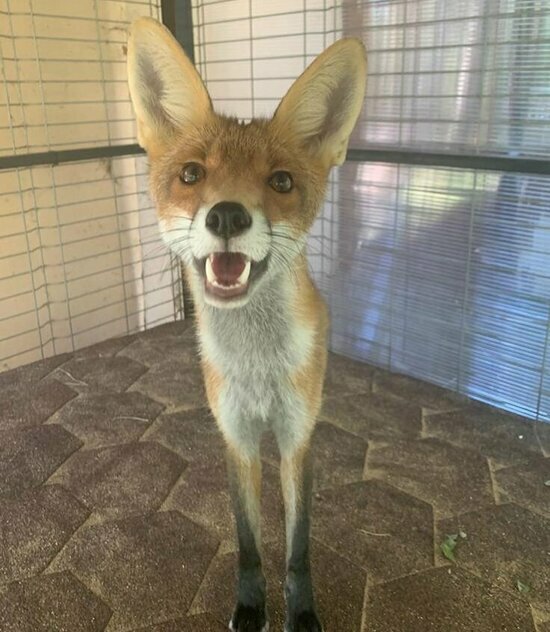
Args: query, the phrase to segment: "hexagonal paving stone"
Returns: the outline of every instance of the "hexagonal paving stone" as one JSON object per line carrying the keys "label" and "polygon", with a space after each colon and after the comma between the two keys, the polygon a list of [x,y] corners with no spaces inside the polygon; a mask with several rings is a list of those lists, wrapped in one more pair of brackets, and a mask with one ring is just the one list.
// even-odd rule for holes
{"label": "hexagonal paving stone", "polygon": [[[327,632],[354,631],[360,628],[365,582],[365,574],[363,570],[343,559],[319,542],[312,541],[311,546],[312,575],[319,616]],[[192,612],[198,613],[208,611],[221,621],[229,621],[235,603],[236,587],[235,573],[237,566],[236,554],[231,554],[217,556],[208,571],[192,607]],[[282,542],[265,545],[263,554],[264,568],[268,586],[267,595],[270,630],[282,630],[285,614],[283,592],[283,585],[285,573],[285,553]]]}
{"label": "hexagonal paving stone", "polygon": [[0,532],[3,536],[0,540],[0,584],[29,576],[42,571],[88,516],[88,512],[74,497],[61,487],[48,485],[27,493],[15,500],[0,499]]}
{"label": "hexagonal paving stone", "polygon": [[138,390],[161,402],[170,408],[189,409],[204,407],[207,403],[202,374],[200,369],[172,357],[167,357],[163,363],[154,365],[132,386],[131,390]]}
{"label": "hexagonal paving stone", "polygon": [[368,365],[335,353],[329,353],[324,388],[325,395],[339,395],[349,393],[365,393],[371,391],[372,381],[372,377],[374,373],[374,369]]}
{"label": "hexagonal paving stone", "polygon": [[456,518],[439,521],[437,525],[440,541],[447,534],[455,533],[460,529],[467,534],[467,538],[461,541],[456,551],[456,560],[458,565],[492,582],[496,587],[517,593],[517,579],[532,588],[526,596],[531,603],[544,610],[550,610],[550,521],[525,509],[511,504],[494,507],[461,515]]}
{"label": "hexagonal paving stone", "polygon": [[133,632],[226,632],[227,626],[223,625],[210,616],[206,614],[170,621],[156,625],[150,626],[146,628],[140,628]]}
{"label": "hexagonal paving stone", "polygon": [[541,455],[542,451],[534,429],[534,422],[479,404],[475,404],[459,411],[428,416],[425,420],[427,434],[467,448],[478,450],[485,456],[490,457],[494,460],[496,466],[514,465],[528,461],[533,455]]}
{"label": "hexagonal paving stone", "polygon": [[109,605],[113,612],[108,630],[128,630],[185,616],[204,575],[218,547],[217,541],[203,529],[176,512],[160,512],[154,514],[84,527],[71,540],[51,566],[52,570],[70,569],[86,586],[93,586],[94,593]]}
{"label": "hexagonal paving stone", "polygon": [[73,353],[74,357],[78,359],[96,357],[112,357],[116,355],[128,346],[136,339],[136,335],[128,335],[119,337],[111,338],[78,350]]}
{"label": "hexagonal paving stone", "polygon": [[403,375],[382,371],[377,371],[373,379],[373,392],[383,394],[389,394],[418,405],[430,412],[455,410],[468,404],[470,400],[466,397],[444,388]]}
{"label": "hexagonal paving stone", "polygon": [[176,484],[162,505],[162,510],[178,510],[195,522],[211,532],[226,546],[233,548],[235,536],[234,521],[228,487],[225,459],[221,456],[205,459],[201,459],[190,463],[181,479]]}
{"label": "hexagonal paving stone", "polygon": [[73,492],[75,496],[99,518],[121,517],[155,510],[160,506],[168,493],[187,465],[178,455],[155,443],[145,442],[137,442],[98,449],[80,451],[72,456],[49,480],[59,483]]}
{"label": "hexagonal paving stone", "polygon": [[152,340],[172,339],[176,338],[178,339],[185,338],[191,340],[195,337],[195,320],[192,318],[184,320],[179,320],[162,324],[143,331],[137,335],[141,338]]}
{"label": "hexagonal paving stone", "polygon": [[435,510],[441,515],[452,515],[484,506],[491,505],[495,502],[487,460],[476,452],[457,447],[437,439],[424,439],[409,441],[396,441],[389,444],[372,444],[367,457],[366,477],[382,479],[400,489],[433,505]]}
{"label": "hexagonal paving stone", "polygon": [[37,382],[50,373],[56,368],[71,358],[71,354],[60,354],[60,355],[31,363],[11,370],[5,371],[0,373],[0,394],[4,388],[12,388],[14,387],[21,388],[28,384]]}
{"label": "hexagonal paving stone", "polygon": [[329,422],[365,439],[401,437],[415,437],[420,435],[422,428],[422,411],[418,405],[406,403],[391,397],[380,395],[358,395],[344,397],[329,397],[325,400],[319,417]]}
{"label": "hexagonal paving stone", "polygon": [[55,378],[79,392],[87,392],[95,390],[104,391],[102,390],[121,392],[125,390],[147,371],[147,367],[128,358],[120,357],[103,357],[92,356],[86,357],[74,358],[54,371]]}
{"label": "hexagonal paving stone", "polygon": [[71,401],[52,417],[51,421],[62,425],[84,441],[87,448],[99,447],[137,440],[164,409],[163,405],[138,392],[113,393],[109,392],[92,392],[82,394],[77,398]]}
{"label": "hexagonal paving stone", "polygon": [[[544,611],[537,608],[531,604],[531,613],[534,620],[537,632],[550,632],[550,611]],[[548,625],[549,627],[548,629],[543,626]],[[526,599],[523,597],[524,601]]]}
{"label": "hexagonal paving stone", "polygon": [[200,459],[207,460],[213,456],[225,456],[225,444],[221,433],[217,427],[213,417],[208,409],[201,408],[197,409],[162,415],[158,418],[144,436],[148,440],[157,442],[174,451],[187,461],[192,461]]}
{"label": "hexagonal paving stone", "polygon": [[191,369],[200,371],[200,361],[197,343],[194,335],[185,331],[183,335],[141,335],[130,345],[123,350],[120,355],[131,358],[149,367],[166,362],[169,357],[172,361],[180,363],[183,369]]}
{"label": "hexagonal paving stone", "polygon": [[458,569],[444,567],[419,573],[370,588],[366,605],[365,624],[361,632],[496,632],[536,632],[528,605],[522,599],[497,590],[476,577]]}
{"label": "hexagonal paving stone", "polygon": [[100,632],[105,629],[111,615],[110,609],[85,587],[70,573],[56,573],[38,576],[25,581],[11,583],[0,591],[0,629],[12,632],[92,632]]}
{"label": "hexagonal paving stone", "polygon": [[280,468],[280,455],[275,436],[272,432],[269,431],[264,433],[261,439],[260,451],[262,460],[263,460],[269,463],[274,467]]}
{"label": "hexagonal paving stone", "polygon": [[531,609],[534,620],[538,630],[545,625],[550,625],[550,609],[543,610],[538,608],[531,603]]}
{"label": "hexagonal paving stone", "polygon": [[40,425],[67,402],[77,396],[75,391],[55,380],[47,382],[30,383],[22,387],[13,386],[7,387],[2,392],[0,412],[0,430],[29,426]]}
{"label": "hexagonal paving stone", "polygon": [[544,422],[540,420],[534,423],[534,431],[537,439],[544,455],[548,458],[550,458],[550,422]]}
{"label": "hexagonal paving stone", "polygon": [[[222,543],[223,551],[236,550],[236,536],[234,520],[228,487],[225,457],[222,455],[207,458],[200,458],[190,464],[181,480],[176,485],[163,504],[162,510],[176,509],[213,533]],[[262,475],[262,540],[266,542],[284,538],[284,511],[279,472],[276,468],[264,463]]]}
{"label": "hexagonal paving stone", "polygon": [[433,515],[431,506],[380,481],[371,480],[322,491],[314,494],[312,529],[314,536],[351,561],[364,566],[373,581],[383,581],[431,566],[434,560],[433,525]]}
{"label": "hexagonal paving stone", "polygon": [[83,444],[79,440],[60,426],[50,425],[0,432],[0,495],[14,495],[39,484],[44,481],[75,451]]}
{"label": "hexagonal paving stone", "polygon": [[[314,463],[314,488],[319,489],[336,486],[350,482],[362,480],[365,458],[367,447],[367,442],[326,422],[318,422],[315,428],[312,440],[312,452]],[[269,440],[264,442],[264,458],[268,459],[275,466],[279,465],[280,457],[275,440],[271,436]]]}
{"label": "hexagonal paving stone", "polygon": [[550,458],[541,457],[530,460],[527,464],[515,466],[498,470],[494,474],[501,502],[513,501],[532,510],[543,514],[550,518]]}

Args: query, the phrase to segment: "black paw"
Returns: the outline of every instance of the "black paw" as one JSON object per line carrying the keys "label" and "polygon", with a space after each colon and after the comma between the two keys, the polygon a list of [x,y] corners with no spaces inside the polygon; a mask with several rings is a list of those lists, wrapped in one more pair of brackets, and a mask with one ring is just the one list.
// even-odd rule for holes
{"label": "black paw", "polygon": [[234,632],[267,632],[268,628],[266,617],[265,608],[259,607],[246,606],[241,603],[238,603],[233,614],[229,627]]}
{"label": "black paw", "polygon": [[285,632],[322,632],[323,628],[314,611],[310,610],[306,611],[303,611],[293,616],[292,621],[286,623]]}

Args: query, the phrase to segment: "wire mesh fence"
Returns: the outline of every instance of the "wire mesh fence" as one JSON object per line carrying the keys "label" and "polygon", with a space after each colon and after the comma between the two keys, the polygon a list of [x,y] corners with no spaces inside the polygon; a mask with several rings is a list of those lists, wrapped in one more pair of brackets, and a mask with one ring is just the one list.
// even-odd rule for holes
{"label": "wire mesh fence", "polygon": [[0,235],[0,357],[5,367],[85,346],[109,337],[128,333],[181,316],[181,283],[178,266],[160,241],[155,214],[147,193],[146,160],[142,157],[122,157],[113,159],[6,171],[0,174],[3,192],[0,218],[3,229]]}
{"label": "wire mesh fence", "polygon": [[[50,164],[0,171],[0,370],[58,353],[73,350],[113,336],[125,334],[183,316],[182,293],[179,265],[165,250],[159,236],[153,207],[148,195],[147,163],[144,156],[123,156],[55,165]],[[95,0],[48,2],[41,0],[1,0],[0,9],[2,88],[0,95],[0,156],[135,143],[135,129],[127,87],[125,54],[128,22],[139,15],[160,16],[158,2]]]}
{"label": "wire mesh fence", "polygon": [[142,14],[160,18],[159,1],[82,0],[78,2],[39,0],[1,0],[0,5],[0,29],[2,60],[3,86],[0,102],[0,154],[8,154],[129,143],[135,143],[134,119],[128,96],[125,55],[128,23]]}

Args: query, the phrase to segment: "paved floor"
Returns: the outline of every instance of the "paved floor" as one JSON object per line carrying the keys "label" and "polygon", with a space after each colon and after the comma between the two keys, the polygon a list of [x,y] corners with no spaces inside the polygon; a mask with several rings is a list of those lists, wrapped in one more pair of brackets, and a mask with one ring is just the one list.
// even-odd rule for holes
{"label": "paved floor", "polygon": [[[224,630],[233,602],[235,556],[234,539],[222,455],[222,441],[205,407],[192,332],[181,325],[163,326],[141,335],[109,341],[69,356],[58,357],[0,375],[0,631],[61,632],[139,630],[155,632]],[[314,441],[317,462],[312,553],[319,609],[328,632],[495,632],[550,632],[550,426],[528,422],[464,400],[436,388],[333,356],[327,378],[326,401]],[[271,630],[282,630],[283,520],[275,448],[268,438],[264,452],[264,556],[269,585]],[[444,542],[452,562],[440,552]]]}

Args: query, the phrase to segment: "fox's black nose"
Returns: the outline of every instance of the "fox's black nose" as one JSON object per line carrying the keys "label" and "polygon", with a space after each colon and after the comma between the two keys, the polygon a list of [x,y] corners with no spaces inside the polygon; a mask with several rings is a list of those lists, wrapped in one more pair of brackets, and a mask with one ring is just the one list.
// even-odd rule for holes
{"label": "fox's black nose", "polygon": [[211,208],[206,217],[206,226],[214,235],[227,239],[239,235],[251,226],[252,222],[252,218],[246,210],[241,204],[234,202],[224,202],[218,203]]}

